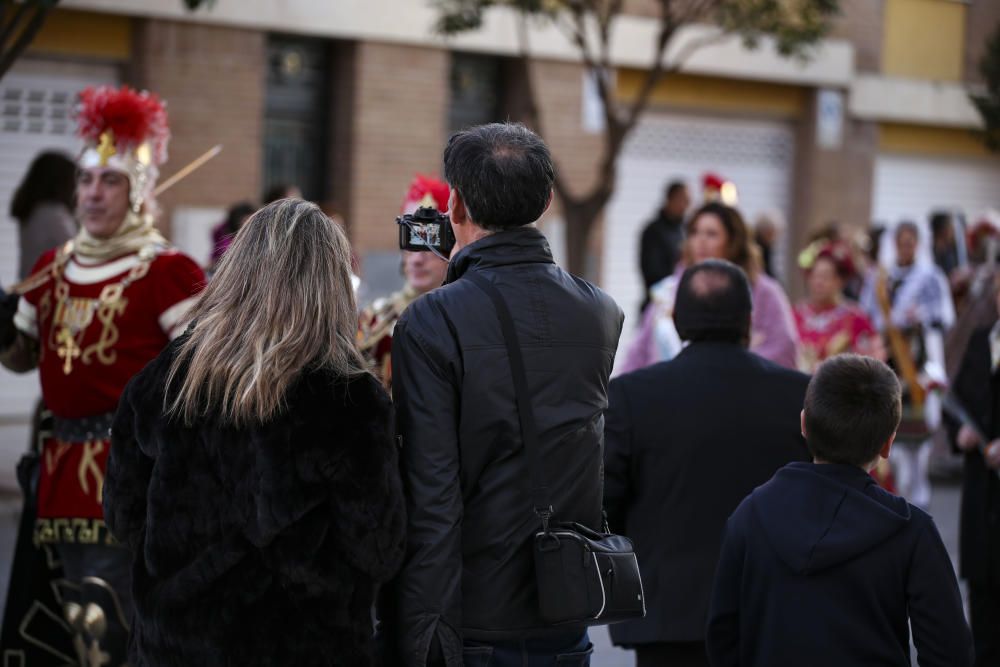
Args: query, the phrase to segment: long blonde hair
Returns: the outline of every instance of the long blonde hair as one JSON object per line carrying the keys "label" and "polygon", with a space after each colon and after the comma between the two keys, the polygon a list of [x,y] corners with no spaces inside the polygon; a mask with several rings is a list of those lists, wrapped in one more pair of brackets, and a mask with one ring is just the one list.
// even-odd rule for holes
{"label": "long blonde hair", "polygon": [[[285,198],[264,207],[247,220],[220,261],[216,274],[192,310],[193,330],[180,345],[168,375],[165,402],[166,411],[190,425],[199,417],[217,413],[224,422],[241,426],[268,421],[284,408],[288,387],[304,371],[323,367],[348,378],[365,372],[364,362],[356,347],[357,315],[351,278],[349,242],[341,228],[312,203]],[[176,393],[170,390],[177,383]]]}

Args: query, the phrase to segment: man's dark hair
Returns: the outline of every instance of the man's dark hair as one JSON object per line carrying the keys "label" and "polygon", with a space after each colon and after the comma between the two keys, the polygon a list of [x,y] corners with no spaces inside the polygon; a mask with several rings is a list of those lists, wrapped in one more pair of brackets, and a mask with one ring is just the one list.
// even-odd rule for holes
{"label": "man's dark hair", "polygon": [[666,188],[666,200],[669,201],[686,189],[686,184],[682,181],[678,180],[674,180],[669,182]]}
{"label": "man's dark hair", "polygon": [[749,281],[744,271],[734,264],[724,260],[711,259],[696,264],[685,271],[678,285],[673,314],[675,326],[682,340],[694,342],[713,341],[749,344],[752,301]]}
{"label": "man's dark hair", "polygon": [[258,208],[248,201],[244,201],[235,204],[228,209],[225,221],[225,228],[227,233],[234,234],[238,232],[242,222],[256,211]]}
{"label": "man's dark hair", "polygon": [[843,354],[831,358],[821,364],[807,388],[804,407],[807,445],[814,458],[827,462],[863,466],[871,463],[899,425],[901,414],[901,388],[897,377],[887,365],[875,359],[851,354]]}
{"label": "man's dark hair", "polygon": [[549,150],[540,137],[520,123],[493,123],[470,128],[453,134],[444,151],[444,175],[447,182],[461,196],[470,217],[478,226],[491,231],[501,231],[535,222],[543,213],[550,200],[554,179],[554,168]]}
{"label": "man's dark hair", "polygon": [[939,238],[951,226],[952,218],[949,213],[942,211],[936,211],[931,214],[930,219],[930,225],[932,233],[932,237],[935,239]]}
{"label": "man's dark hair", "polygon": [[263,200],[262,206],[266,206],[274,202],[288,197],[288,191],[295,187],[292,183],[277,183],[269,187],[265,193]]}
{"label": "man's dark hair", "polygon": [[37,205],[43,203],[61,203],[72,212],[75,205],[75,194],[77,174],[77,165],[67,156],[58,152],[43,152],[33,160],[26,175],[13,195],[10,207],[10,216],[22,223],[26,223]]}

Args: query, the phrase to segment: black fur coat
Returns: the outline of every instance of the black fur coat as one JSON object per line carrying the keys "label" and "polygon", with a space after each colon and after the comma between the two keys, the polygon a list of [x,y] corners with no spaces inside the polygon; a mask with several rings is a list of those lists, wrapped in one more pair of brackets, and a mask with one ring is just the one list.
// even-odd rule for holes
{"label": "black fur coat", "polygon": [[132,551],[135,603],[129,664],[141,666],[248,665],[340,665],[354,667],[376,663],[371,610],[378,584],[392,578],[404,555],[405,516],[392,431],[392,413],[388,396],[369,374],[348,381],[320,371],[306,373],[289,390],[286,411],[270,423],[241,431],[209,419],[189,429],[163,417],[163,390],[175,343],[131,381],[122,397],[112,431],[112,445],[104,490],[104,513],[113,534]]}

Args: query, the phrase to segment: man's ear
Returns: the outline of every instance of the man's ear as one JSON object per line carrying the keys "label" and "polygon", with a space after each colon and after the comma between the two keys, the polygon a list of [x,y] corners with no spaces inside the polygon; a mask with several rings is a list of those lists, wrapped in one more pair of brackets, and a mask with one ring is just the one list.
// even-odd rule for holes
{"label": "man's ear", "polygon": [[800,413],[800,427],[801,433],[804,438],[806,437],[806,421],[805,410],[803,409]]}
{"label": "man's ear", "polygon": [[469,223],[468,213],[463,200],[459,192],[451,188],[449,198],[449,216],[453,225],[462,225]]}
{"label": "man's ear", "polygon": [[544,213],[548,210],[552,203],[554,196],[554,189],[552,189],[549,193],[548,200],[542,213],[544,216]]}
{"label": "man's ear", "polygon": [[896,432],[893,433],[888,440],[883,446],[879,452],[879,456],[884,459],[888,459],[892,445],[896,436]]}

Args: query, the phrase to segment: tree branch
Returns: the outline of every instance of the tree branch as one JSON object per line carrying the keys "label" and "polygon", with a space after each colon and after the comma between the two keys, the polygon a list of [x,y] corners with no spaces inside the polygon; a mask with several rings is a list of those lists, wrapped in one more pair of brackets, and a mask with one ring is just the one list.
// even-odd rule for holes
{"label": "tree branch", "polygon": [[639,92],[628,111],[623,127],[623,138],[635,125],[639,117],[647,106],[652,93],[663,73],[663,61],[666,49],[677,28],[670,15],[670,0],[662,0],[661,5],[663,14],[661,20],[661,28],[654,47],[654,56],[651,68]]}
{"label": "tree branch", "polygon": [[[532,66],[528,25],[528,15],[523,11],[519,11],[518,32],[519,58],[523,71],[528,121],[534,131],[540,135],[545,136],[538,102],[532,76]],[[561,174],[561,169],[555,168],[554,190],[565,206],[574,204],[575,200]]]}
{"label": "tree branch", "polygon": [[733,34],[714,27],[714,33],[697,39],[692,40],[685,45],[665,72],[670,73],[674,73],[680,70],[688,60],[698,51],[708,46],[723,42]]}
{"label": "tree branch", "polygon": [[533,83],[528,26],[528,17],[524,11],[519,12],[518,29],[519,59],[523,68],[527,107],[526,111],[529,122],[537,133],[543,136],[542,124]]}
{"label": "tree branch", "polygon": [[[0,50],[13,35],[17,34],[18,25],[21,23],[23,18],[27,16],[32,7],[27,3],[21,3],[9,22],[5,21],[2,25],[2,30],[0,30]],[[3,13],[6,14],[6,7]]]}
{"label": "tree branch", "polygon": [[700,0],[696,1],[692,1],[687,4],[688,11],[683,12],[679,17],[674,17],[674,23],[678,25],[685,25],[693,23],[704,22],[709,21],[708,14],[719,4],[719,0]]}
{"label": "tree branch", "polygon": [[5,49],[0,58],[0,79],[8,71],[36,37],[42,26],[51,8],[47,6],[39,6],[10,49]]}

